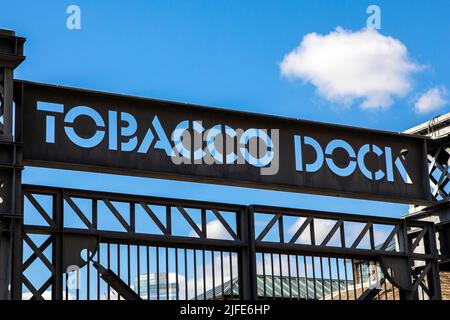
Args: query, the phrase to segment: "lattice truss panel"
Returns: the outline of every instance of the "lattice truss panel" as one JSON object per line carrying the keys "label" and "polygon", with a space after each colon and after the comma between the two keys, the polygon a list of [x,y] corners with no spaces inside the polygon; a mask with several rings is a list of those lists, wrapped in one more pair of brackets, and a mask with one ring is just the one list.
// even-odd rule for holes
{"label": "lattice truss panel", "polygon": [[[24,186],[24,212],[22,272],[22,299],[125,299],[134,298],[154,300],[193,299],[242,299],[253,277],[256,298],[277,299],[281,298],[329,300],[352,299],[400,299],[406,296],[423,299],[433,299],[439,296],[439,289],[436,285],[437,260],[433,225],[427,222],[261,206],[245,206],[137,196],[33,186]],[[101,268],[116,276],[114,283],[100,272]]]}
{"label": "lattice truss panel", "polygon": [[[239,278],[237,252],[242,243],[237,221],[240,207],[232,206],[197,205],[193,202],[172,201],[169,205],[166,201],[152,201],[147,198],[134,199],[123,197],[113,197],[94,193],[76,194],[50,189],[37,192],[24,190],[24,210],[22,284],[22,299],[123,299],[120,295],[102,279],[94,264],[98,263],[114,272],[130,288],[144,300],[200,299],[209,289],[215,291],[215,297],[230,294],[232,299],[239,299],[238,282]],[[99,239],[99,244],[92,253],[82,251],[82,261],[90,260],[79,268],[64,265],[72,246],[76,247],[81,238]]]}
{"label": "lattice truss panel", "polygon": [[449,171],[450,159],[450,145],[443,145],[431,150],[427,156],[428,160],[429,168],[430,185],[432,196],[434,201],[446,201],[450,200],[450,175]]}
{"label": "lattice truss panel", "polygon": [[[429,241],[434,241],[434,229],[429,225],[419,224],[413,227],[409,232],[405,232],[405,226],[400,220],[374,217],[355,216],[339,218],[333,213],[285,209],[287,210],[262,207],[254,207],[256,247],[258,252],[258,273],[263,275],[260,295],[267,297],[297,297],[301,299],[348,300],[358,299],[370,288],[378,289],[371,299],[391,300],[400,298],[400,290],[393,285],[396,270],[390,269],[386,261],[392,257],[410,256],[406,266],[411,268],[411,276],[404,285],[410,289],[417,298],[425,300],[434,298],[435,292],[430,287],[428,279],[432,277],[436,267],[437,256],[429,245]],[[297,254],[296,251],[305,252],[308,254]],[[387,274],[383,273],[382,268],[387,269]]]}

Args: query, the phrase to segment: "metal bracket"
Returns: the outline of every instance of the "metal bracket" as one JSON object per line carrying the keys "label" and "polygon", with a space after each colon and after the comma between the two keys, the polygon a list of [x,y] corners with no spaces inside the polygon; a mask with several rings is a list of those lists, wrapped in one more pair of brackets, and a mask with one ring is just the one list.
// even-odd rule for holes
{"label": "metal bracket", "polygon": [[[99,244],[99,240],[97,236],[93,235],[86,235],[64,234],[63,239],[63,257],[62,268],[63,272],[66,272],[70,266],[76,266],[80,268],[84,267],[88,262],[96,253],[98,249]],[[88,250],[88,256],[84,260],[81,254],[83,250]]]}
{"label": "metal bracket", "polygon": [[379,260],[380,262],[380,267],[386,279],[393,284],[393,285],[401,290],[412,291],[412,286],[410,272],[406,272],[411,269],[408,257],[398,257],[381,255]]}

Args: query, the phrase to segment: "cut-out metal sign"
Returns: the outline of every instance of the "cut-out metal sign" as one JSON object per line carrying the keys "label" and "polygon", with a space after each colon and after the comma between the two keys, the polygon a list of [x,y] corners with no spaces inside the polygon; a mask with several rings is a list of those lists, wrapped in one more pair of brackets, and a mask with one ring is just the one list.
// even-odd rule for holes
{"label": "cut-out metal sign", "polygon": [[23,152],[24,164],[30,165],[145,176],[291,191],[410,203],[428,203],[430,196],[426,157],[426,140],[422,137],[241,112],[170,102],[18,81],[16,85],[20,90],[19,105],[23,114],[22,124],[24,148]]}

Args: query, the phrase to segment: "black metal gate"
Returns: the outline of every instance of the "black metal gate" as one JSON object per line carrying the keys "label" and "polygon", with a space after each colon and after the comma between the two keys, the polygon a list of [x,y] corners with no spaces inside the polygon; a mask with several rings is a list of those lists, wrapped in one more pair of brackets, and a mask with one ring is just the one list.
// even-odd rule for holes
{"label": "black metal gate", "polygon": [[[89,300],[138,298],[154,300],[201,299],[321,299],[325,300],[358,299],[438,299],[440,295],[434,224],[424,222],[413,222],[397,219],[261,206],[245,206],[66,189],[25,185],[23,189],[24,195],[23,255],[21,259],[21,291],[13,293],[17,299],[85,299]],[[175,220],[177,224],[185,223],[189,233],[174,227]],[[418,251],[418,247],[426,249],[425,253]]]}

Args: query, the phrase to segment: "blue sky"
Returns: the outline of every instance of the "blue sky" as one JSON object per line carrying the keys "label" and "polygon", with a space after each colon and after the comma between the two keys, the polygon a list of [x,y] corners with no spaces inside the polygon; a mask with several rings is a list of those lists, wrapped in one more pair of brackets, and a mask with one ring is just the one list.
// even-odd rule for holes
{"label": "blue sky", "polygon": [[[27,60],[16,70],[15,78],[148,97],[335,123],[396,131],[401,131],[449,110],[447,105],[428,114],[416,114],[414,104],[420,95],[434,87],[449,87],[450,67],[447,60],[450,55],[450,6],[444,1],[379,1],[375,2],[355,1],[127,1],[125,6],[124,1],[9,1],[1,0],[0,26],[27,38],[26,49]],[[411,75],[409,92],[400,98],[396,97],[388,109],[362,109],[357,100],[350,106],[327,100],[317,92],[317,87],[300,79],[288,79],[280,74],[280,64],[285,56],[299,45],[305,35],[314,32],[325,36],[339,26],[355,33],[365,27],[367,18],[366,9],[369,4],[378,4],[381,9],[381,35],[394,37],[407,48],[409,61],[422,67]],[[30,183],[152,195],[248,204],[253,203],[391,216],[400,216],[407,211],[404,205],[258,190],[131,177],[104,175],[64,171],[26,168],[24,172],[24,183]],[[66,29],[66,7],[76,3],[81,9],[81,30]]]}

